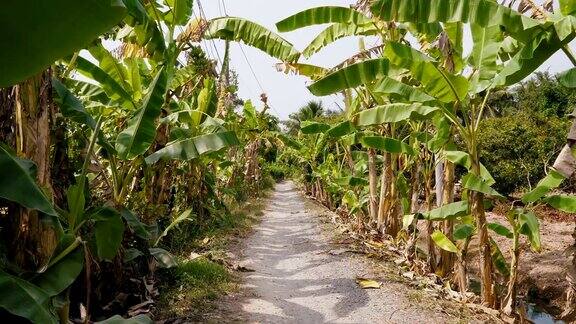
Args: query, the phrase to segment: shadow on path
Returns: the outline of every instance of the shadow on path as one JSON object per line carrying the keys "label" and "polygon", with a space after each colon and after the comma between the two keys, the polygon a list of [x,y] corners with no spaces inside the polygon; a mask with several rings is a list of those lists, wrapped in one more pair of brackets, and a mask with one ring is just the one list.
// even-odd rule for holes
{"label": "shadow on path", "polygon": [[243,265],[254,270],[243,277],[245,294],[229,301],[233,306],[234,320],[242,322],[275,323],[442,323],[449,321],[444,314],[430,314],[430,311],[423,311],[412,305],[405,296],[399,284],[385,283],[381,289],[373,290],[360,289],[355,282],[355,276],[370,275],[369,265],[359,257],[347,254],[333,255],[327,252],[336,248],[329,243],[328,233],[324,233],[319,218],[311,209],[312,205],[295,188],[294,183],[287,182],[278,184],[266,210],[262,222],[256,229],[254,234],[247,240],[244,248],[241,252]]}

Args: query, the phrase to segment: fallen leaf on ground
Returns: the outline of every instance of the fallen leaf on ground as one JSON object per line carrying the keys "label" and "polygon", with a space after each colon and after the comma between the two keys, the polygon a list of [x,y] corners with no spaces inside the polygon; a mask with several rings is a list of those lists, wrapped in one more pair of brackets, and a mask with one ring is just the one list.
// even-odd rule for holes
{"label": "fallen leaf on ground", "polygon": [[377,281],[370,279],[359,277],[358,278],[357,276],[356,281],[361,288],[366,289],[380,289],[381,287],[381,283]]}

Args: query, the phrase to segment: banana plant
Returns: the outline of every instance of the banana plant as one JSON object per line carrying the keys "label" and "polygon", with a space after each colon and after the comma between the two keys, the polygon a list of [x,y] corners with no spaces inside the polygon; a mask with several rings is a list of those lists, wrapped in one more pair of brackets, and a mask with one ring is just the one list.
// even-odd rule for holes
{"label": "banana plant", "polygon": [[[88,1],[79,3],[63,0],[46,2],[41,4],[28,1],[18,1],[7,3],[1,18],[2,24],[0,39],[3,43],[11,43],[11,50],[1,52],[0,57],[0,75],[0,87],[6,87],[17,83],[45,69],[58,60],[82,48],[102,34],[108,31],[122,20],[127,13],[127,8],[121,1],[102,3],[98,1]],[[63,12],[67,13],[64,17]]]}

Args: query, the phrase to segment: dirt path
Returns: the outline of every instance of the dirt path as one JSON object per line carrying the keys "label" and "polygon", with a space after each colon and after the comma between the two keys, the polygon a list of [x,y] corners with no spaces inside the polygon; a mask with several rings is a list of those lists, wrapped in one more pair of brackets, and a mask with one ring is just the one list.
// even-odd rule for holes
{"label": "dirt path", "polygon": [[349,253],[333,253],[342,248],[330,243],[333,233],[329,233],[318,214],[318,207],[302,196],[291,182],[278,184],[266,210],[261,223],[239,251],[242,265],[255,271],[244,274],[241,293],[227,297],[219,308],[217,317],[211,320],[268,323],[434,323],[460,322],[459,320],[440,311],[425,310],[418,306],[418,302],[410,299],[407,287],[397,283],[383,281],[382,289],[360,289],[355,281],[356,276],[375,276],[365,257]]}

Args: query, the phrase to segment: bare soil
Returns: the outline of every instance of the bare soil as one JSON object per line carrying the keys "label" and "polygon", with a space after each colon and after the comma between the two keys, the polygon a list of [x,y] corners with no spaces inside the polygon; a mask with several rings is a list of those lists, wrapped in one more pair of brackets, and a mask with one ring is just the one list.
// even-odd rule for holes
{"label": "bare soil", "polygon": [[[564,293],[567,286],[565,275],[571,260],[565,253],[568,247],[572,245],[574,241],[572,235],[574,228],[574,221],[566,222],[566,214],[555,212],[548,213],[548,209],[537,211],[540,222],[542,250],[534,253],[524,237],[521,241],[520,272],[519,283],[520,292],[528,301],[537,303],[553,315],[560,315],[565,299]],[[492,235],[508,260],[510,254],[511,240],[497,235]],[[505,217],[497,213],[488,213],[488,221],[507,225]]]}

